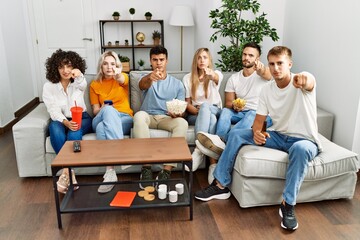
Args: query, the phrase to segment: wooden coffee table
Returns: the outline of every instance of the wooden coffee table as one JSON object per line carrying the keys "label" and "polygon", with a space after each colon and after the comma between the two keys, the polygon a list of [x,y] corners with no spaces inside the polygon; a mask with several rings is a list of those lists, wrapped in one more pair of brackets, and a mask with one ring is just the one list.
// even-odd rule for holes
{"label": "wooden coffee table", "polygon": [[[189,207],[191,221],[193,218],[192,189],[193,179],[192,171],[190,170],[187,181],[184,169],[185,164],[192,170],[192,159],[186,139],[180,138],[159,138],[137,139],[105,140],[81,140],[81,152],[73,153],[73,141],[66,142],[59,153],[51,164],[54,192],[58,223],[58,227],[62,228],[61,214],[66,213],[97,211],[134,209],[161,207],[175,207],[184,206]],[[165,163],[178,163],[182,164],[182,177],[178,179],[171,178],[165,182],[168,186],[174,190],[174,185],[179,182],[184,183],[184,194],[180,195],[176,203],[170,203],[168,199],[162,200],[158,199],[155,191],[156,198],[153,202],[148,202],[137,196],[130,207],[111,207],[110,203],[117,191],[115,189],[123,191],[131,191],[136,192],[140,190],[139,186],[140,180],[132,181],[122,181],[116,182],[116,186],[111,192],[104,194],[100,194],[95,190],[103,182],[83,183],[79,183],[80,188],[76,191],[73,191],[73,183],[70,181],[71,186],[60,203],[59,192],[58,194],[56,183],[58,179],[56,175],[61,168],[74,168],[100,166],[129,165],[158,164],[163,164]]]}

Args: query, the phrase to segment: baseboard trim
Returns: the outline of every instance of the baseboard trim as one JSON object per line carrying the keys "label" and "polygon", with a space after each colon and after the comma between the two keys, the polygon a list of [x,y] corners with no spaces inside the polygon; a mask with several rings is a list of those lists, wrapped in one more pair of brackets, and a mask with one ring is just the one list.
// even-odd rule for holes
{"label": "baseboard trim", "polygon": [[25,116],[37,106],[40,102],[39,97],[35,97],[35,98],[25,105],[18,110],[14,113],[15,118],[6,125],[4,127],[0,127],[0,135],[4,134],[6,132],[11,130],[13,126],[14,125],[22,118]]}

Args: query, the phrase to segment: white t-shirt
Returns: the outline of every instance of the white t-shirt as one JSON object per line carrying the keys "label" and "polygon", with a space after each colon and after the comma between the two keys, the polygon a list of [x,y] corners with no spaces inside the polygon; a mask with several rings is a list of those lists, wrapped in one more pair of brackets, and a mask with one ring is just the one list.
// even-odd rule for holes
{"label": "white t-shirt", "polygon": [[257,110],[258,101],[261,90],[263,86],[269,82],[260,76],[254,71],[250,76],[246,77],[243,74],[243,70],[240,71],[231,75],[225,87],[225,92],[234,92],[237,98],[241,98],[246,100],[246,104],[244,110]]}
{"label": "white t-shirt", "polygon": [[308,139],[316,143],[321,152],[321,145],[318,134],[317,117],[316,90],[316,84],[311,92],[294,87],[293,82],[293,74],[291,74],[291,82],[283,89],[278,88],[275,81],[271,81],[268,85],[264,86],[259,98],[259,103],[257,111],[257,114],[261,115],[265,115],[269,114],[272,119],[273,124],[270,128],[270,130],[274,130],[286,135],[296,137]]}
{"label": "white t-shirt", "polygon": [[[217,86],[213,81],[209,81],[208,90],[208,98],[205,98],[204,83],[200,82],[196,92],[196,99],[192,99],[192,105],[196,106],[201,104],[205,102],[209,103],[211,105],[215,105],[219,107],[220,108],[222,108],[222,102],[221,97],[219,92],[219,88],[223,79],[223,76],[221,72],[217,70],[213,71],[218,74],[219,78]],[[183,83],[185,87],[185,97],[190,99],[191,95],[191,83],[190,81],[191,73],[187,73],[183,78]]]}
{"label": "white t-shirt", "polygon": [[84,93],[86,89],[87,85],[87,81],[83,75],[75,78],[74,82],[69,84],[65,92],[63,87],[61,83],[56,83],[46,82],[43,87],[43,101],[45,104],[52,120],[61,122],[67,118],[71,118],[71,113],[70,108],[75,106],[75,100],[77,106],[83,107],[83,112],[86,111],[86,105],[84,99]]}

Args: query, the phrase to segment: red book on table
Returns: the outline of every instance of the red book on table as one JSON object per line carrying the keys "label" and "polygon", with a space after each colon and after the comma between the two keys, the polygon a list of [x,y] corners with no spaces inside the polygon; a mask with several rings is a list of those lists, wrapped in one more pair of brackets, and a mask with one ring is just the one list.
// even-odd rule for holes
{"label": "red book on table", "polygon": [[132,192],[118,191],[114,198],[113,199],[110,204],[110,206],[119,207],[130,207],[136,195],[136,192]]}

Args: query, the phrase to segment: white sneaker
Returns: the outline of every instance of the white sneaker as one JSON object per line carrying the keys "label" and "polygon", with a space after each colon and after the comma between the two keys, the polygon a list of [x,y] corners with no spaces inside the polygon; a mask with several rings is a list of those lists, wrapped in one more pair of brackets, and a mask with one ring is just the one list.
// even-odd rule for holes
{"label": "white sneaker", "polygon": [[214,180],[214,178],[213,173],[215,169],[217,164],[215,162],[213,165],[212,163],[209,167],[208,174],[208,183],[211,184]]}
{"label": "white sneaker", "polygon": [[225,147],[225,144],[218,135],[211,134],[204,132],[198,132],[196,137],[199,142],[206,148],[214,152],[219,155],[222,153]]}
{"label": "white sneaker", "polygon": [[[103,182],[116,182],[118,181],[117,176],[115,170],[116,169],[108,169],[104,175],[103,178],[104,178]],[[101,193],[106,193],[110,191],[111,191],[114,186],[115,185],[100,185],[98,189],[98,192]]]}
{"label": "white sneaker", "polygon": [[[204,157],[204,154],[196,147],[193,152],[192,155],[192,170],[193,172],[196,171],[203,161]],[[185,164],[185,170],[188,171],[189,171],[189,169]]]}
{"label": "white sneaker", "polygon": [[205,155],[217,160],[219,159],[220,155],[210,150],[205,147],[197,140],[195,142],[197,148]]}

